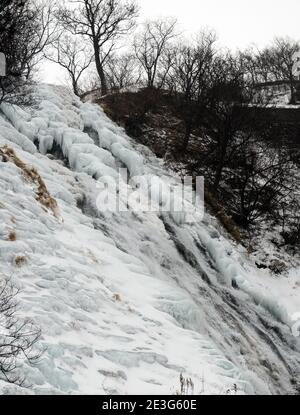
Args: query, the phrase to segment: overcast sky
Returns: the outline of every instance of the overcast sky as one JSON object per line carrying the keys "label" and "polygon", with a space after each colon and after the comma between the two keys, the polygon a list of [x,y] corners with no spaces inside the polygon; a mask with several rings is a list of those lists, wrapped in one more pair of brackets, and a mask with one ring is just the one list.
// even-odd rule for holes
{"label": "overcast sky", "polygon": [[[289,36],[298,40],[300,37],[300,0],[136,0],[140,7],[140,20],[164,16],[175,16],[179,21],[181,30],[190,33],[199,31],[203,27],[209,27],[215,29],[219,37],[219,41],[223,45],[233,49],[246,47],[253,43],[259,46],[263,46],[269,43],[274,36]],[[43,69],[42,79],[47,82],[52,83],[59,83],[63,82],[62,73],[58,71],[55,65],[48,65]]]}
{"label": "overcast sky", "polygon": [[245,47],[252,43],[256,43],[260,46],[267,44],[275,36],[288,36],[296,38],[300,38],[300,0],[179,0],[137,0],[141,7],[141,15],[146,16],[169,15],[176,16],[184,29],[191,31],[195,31],[204,26],[208,26],[214,28],[218,33],[221,43],[231,48]]}

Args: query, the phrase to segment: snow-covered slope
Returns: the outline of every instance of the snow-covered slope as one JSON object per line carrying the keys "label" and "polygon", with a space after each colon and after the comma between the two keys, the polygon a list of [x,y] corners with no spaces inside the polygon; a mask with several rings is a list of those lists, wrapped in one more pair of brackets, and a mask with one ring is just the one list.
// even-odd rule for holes
{"label": "snow-covered slope", "polygon": [[[26,165],[35,167],[58,205],[57,215],[38,202],[34,186],[24,179],[21,169],[11,162],[0,162],[0,278],[8,278],[21,290],[18,295],[20,316],[32,318],[42,331],[42,337],[36,347],[45,349],[43,356],[34,367],[24,362],[20,369],[25,375],[30,388],[26,390],[0,381],[1,393],[82,393],[87,394],[174,393],[178,390],[180,372],[194,380],[195,392],[223,394],[236,383],[239,393],[293,393],[300,375],[300,339],[292,336],[290,315],[298,310],[280,306],[277,286],[273,289],[270,278],[254,268],[247,259],[220,231],[215,220],[208,215],[201,221],[189,222],[181,215],[169,213],[141,212],[106,213],[97,209],[96,200],[99,193],[98,181],[104,176],[118,177],[118,167],[127,167],[131,175],[157,175],[167,185],[172,179],[172,172],[165,171],[161,162],[146,149],[134,144],[123,131],[109,120],[98,106],[81,102],[63,88],[40,85],[35,94],[36,106],[29,111],[2,105],[0,120],[0,146],[8,145]],[[10,241],[7,236],[12,230],[17,237]],[[16,267],[16,257],[26,258]],[[45,156],[50,150],[55,157]]]}

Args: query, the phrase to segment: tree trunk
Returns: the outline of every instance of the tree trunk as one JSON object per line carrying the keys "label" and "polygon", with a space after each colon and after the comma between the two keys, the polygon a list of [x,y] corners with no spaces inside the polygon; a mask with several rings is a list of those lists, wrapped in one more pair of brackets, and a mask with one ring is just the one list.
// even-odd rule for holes
{"label": "tree trunk", "polygon": [[188,146],[192,130],[192,127],[190,122],[186,122],[185,129],[185,134],[181,150],[184,151],[186,151]]}
{"label": "tree trunk", "polygon": [[295,93],[294,80],[292,79],[290,79],[290,83],[291,97],[290,104],[294,105],[296,104]]}
{"label": "tree trunk", "polygon": [[74,76],[72,74],[72,85],[74,93],[76,96],[80,96],[78,86]]}
{"label": "tree trunk", "polygon": [[100,57],[100,52],[99,48],[97,44],[94,44],[95,58],[95,62],[97,71],[100,79],[101,87],[101,93],[102,95],[106,95],[108,92],[106,80],[106,78],[103,67]]}
{"label": "tree trunk", "polygon": [[217,191],[221,180],[227,151],[227,147],[229,140],[228,136],[224,137],[223,137],[220,149],[220,158],[217,167],[216,171],[215,176],[213,187],[214,191]]}

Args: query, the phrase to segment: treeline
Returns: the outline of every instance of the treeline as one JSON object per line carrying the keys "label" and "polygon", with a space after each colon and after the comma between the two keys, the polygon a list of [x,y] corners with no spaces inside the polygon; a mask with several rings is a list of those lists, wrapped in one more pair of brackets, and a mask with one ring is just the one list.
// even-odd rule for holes
{"label": "treeline", "polygon": [[252,48],[234,54],[219,47],[217,37],[213,31],[200,32],[188,41],[180,33],[175,19],[167,18],[136,24],[139,13],[138,5],[132,0],[79,0],[75,1],[25,0],[2,0],[0,6],[0,49],[7,57],[7,77],[2,80],[1,90],[9,93],[10,78],[29,80],[43,58],[56,62],[64,68],[69,76],[75,93],[79,95],[91,88],[100,88],[102,94],[131,87],[143,87],[163,89],[183,94],[188,101],[205,101],[210,90],[222,83],[230,82],[243,89],[243,100],[248,101],[258,94],[259,83],[279,80],[288,82],[291,96],[291,103],[295,103],[297,84],[300,73],[296,71],[297,65],[297,55],[300,50],[299,43],[290,39],[275,39],[271,45],[261,50]]}
{"label": "treeline", "polygon": [[[109,92],[135,86],[155,87],[183,93],[189,99],[199,99],[204,83],[207,88],[214,80],[213,78],[223,64],[232,71],[250,86],[256,86],[260,83],[285,80],[289,84],[291,103],[295,103],[297,79],[299,75],[296,70],[297,54],[300,50],[299,43],[290,39],[275,39],[271,45],[261,50],[253,48],[233,54],[220,48],[217,43],[217,37],[213,31],[200,32],[187,42],[179,31],[176,20],[172,18],[164,18],[137,25],[138,9],[136,3],[117,0],[78,0],[75,8],[72,3],[57,5],[55,15],[61,32],[50,53],[45,54],[47,58],[59,64],[68,71],[75,94],[81,94],[84,89],[100,88],[103,96]],[[83,74],[93,63],[95,76],[90,85],[81,82]]]}

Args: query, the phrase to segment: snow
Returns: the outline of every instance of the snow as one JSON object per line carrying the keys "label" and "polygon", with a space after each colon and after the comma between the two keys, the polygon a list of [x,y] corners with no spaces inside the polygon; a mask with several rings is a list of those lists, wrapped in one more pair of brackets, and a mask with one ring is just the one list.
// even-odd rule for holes
{"label": "snow", "polygon": [[[256,269],[243,251],[224,235],[213,218],[206,214],[203,221],[201,208],[193,209],[188,200],[184,200],[188,212],[159,212],[158,207],[164,202],[165,194],[172,184],[182,182],[173,172],[166,171],[162,163],[144,148],[133,143],[122,130],[110,121],[99,106],[81,102],[65,88],[39,84],[34,96],[36,102],[31,110],[2,106],[0,147],[8,143],[24,163],[35,167],[45,182],[50,193],[57,201],[60,214],[58,219],[37,202],[33,186],[24,180],[22,173],[13,163],[0,162],[0,256],[2,277],[10,279],[21,290],[18,297],[21,316],[32,318],[42,331],[42,339],[36,347],[45,350],[39,363],[33,366],[23,362],[21,369],[31,387],[27,390],[0,382],[1,393],[98,394],[169,394],[178,391],[180,372],[193,379],[196,394],[205,385],[203,393],[220,394],[236,385],[240,394],[293,392],[291,381],[299,376],[300,344],[291,331],[293,314],[299,310],[299,269],[286,281],[274,282],[270,275]],[[120,187],[129,191],[135,189],[130,179],[141,174],[145,185],[140,187],[140,202],[143,207],[149,193],[156,208],[149,212],[133,209],[134,200],[126,212],[98,211],[99,183],[104,183],[107,177],[118,179]],[[47,157],[54,144],[60,148],[69,164]],[[26,257],[26,263],[17,268],[14,259],[19,255]],[[16,231],[16,241],[6,240],[9,230]],[[128,167],[129,178],[119,174],[119,167]]]}

